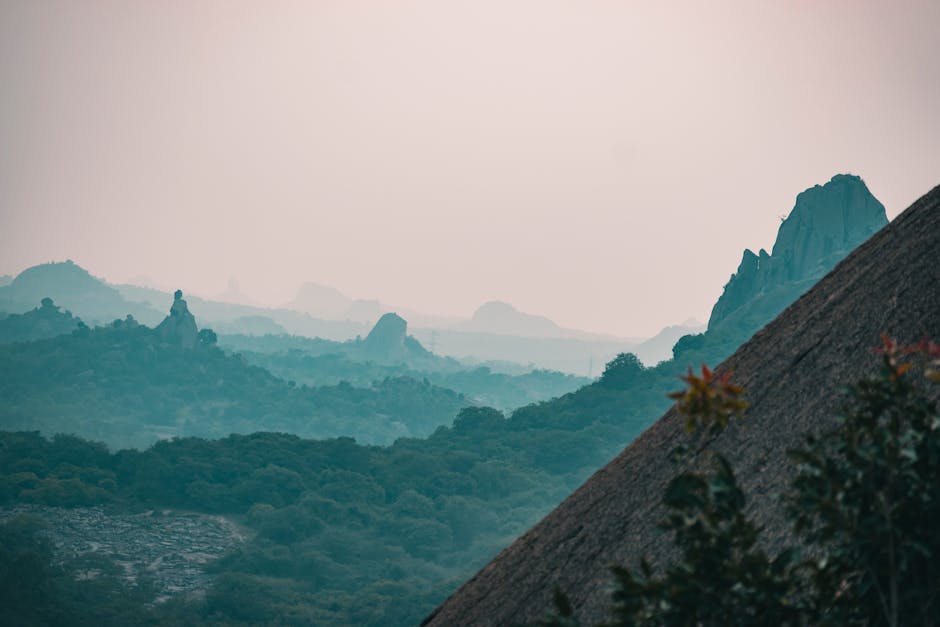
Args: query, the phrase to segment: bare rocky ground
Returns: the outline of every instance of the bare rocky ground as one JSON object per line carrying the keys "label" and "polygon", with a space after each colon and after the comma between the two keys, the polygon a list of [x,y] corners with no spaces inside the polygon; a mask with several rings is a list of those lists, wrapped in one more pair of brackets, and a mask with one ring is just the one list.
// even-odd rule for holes
{"label": "bare rocky ground", "polygon": [[[77,508],[62,508],[34,505],[19,505],[11,508],[0,508],[0,522],[25,514],[40,517],[48,526],[41,532],[48,535],[55,548],[57,558],[65,561],[90,555],[107,557],[124,570],[123,578],[128,585],[135,585],[144,577],[153,587],[155,594],[154,602],[159,603],[177,594],[196,595],[204,593],[212,577],[204,568],[207,563],[224,555],[248,539],[246,532],[233,522],[224,517],[167,510],[152,510],[140,513],[112,513],[101,507]],[[96,572],[91,570],[83,575],[94,578]]]}

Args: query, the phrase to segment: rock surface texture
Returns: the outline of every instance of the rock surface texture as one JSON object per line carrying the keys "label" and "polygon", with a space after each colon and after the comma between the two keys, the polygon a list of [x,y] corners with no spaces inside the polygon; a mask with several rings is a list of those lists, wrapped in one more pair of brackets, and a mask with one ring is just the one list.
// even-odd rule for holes
{"label": "rock surface texture", "polygon": [[745,250],[737,272],[732,276],[712,311],[708,327],[714,328],[741,307],[753,301],[759,295],[806,282],[806,287],[824,275],[851,251],[884,226],[887,222],[884,206],[872,195],[863,181],[857,176],[841,174],[835,176],[825,185],[809,188],[797,196],[794,208],[781,225],[771,255],[762,249],[756,254],[750,250]]}
{"label": "rock surface texture", "polygon": [[[746,417],[709,441],[706,447],[732,459],[756,521],[765,527],[766,548],[774,551],[790,538],[790,527],[779,496],[787,491],[793,468],[785,452],[802,445],[807,434],[830,426],[840,401],[837,390],[875,368],[872,350],[884,331],[903,341],[917,341],[925,335],[940,339],[940,186],[930,192],[837,265],[835,269],[740,348],[717,369],[734,371],[734,380],[745,387],[750,405]],[[669,479],[684,468],[671,464],[669,452],[687,440],[680,417],[672,409],[559,506],[467,582],[425,620],[427,625],[508,625],[532,622],[551,610],[556,585],[566,593],[583,625],[607,619],[612,581],[609,568],[616,563],[635,568],[643,555],[660,566],[671,557],[671,539],[656,527],[665,513],[659,502]],[[825,239],[794,250],[795,261],[810,258],[799,250],[825,250]],[[688,466],[702,468],[709,456],[702,452],[687,459]],[[806,203],[824,192],[809,190]],[[794,227],[794,240],[799,239],[801,228]]]}

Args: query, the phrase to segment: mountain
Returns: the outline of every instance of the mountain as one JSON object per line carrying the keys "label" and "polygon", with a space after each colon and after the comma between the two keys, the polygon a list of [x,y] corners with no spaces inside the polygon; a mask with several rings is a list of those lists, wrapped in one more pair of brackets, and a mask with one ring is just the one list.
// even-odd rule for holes
{"label": "mountain", "polygon": [[0,311],[15,313],[28,311],[44,298],[48,297],[89,324],[107,323],[130,314],[136,318],[149,323],[160,320],[160,314],[149,304],[127,300],[118,290],[92,275],[69,259],[65,262],[46,263],[28,268],[15,277],[9,285],[0,288]]}
{"label": "mountain", "polygon": [[645,365],[654,365],[662,361],[670,359],[673,355],[672,348],[682,336],[698,334],[706,330],[706,326],[694,319],[689,319],[680,324],[668,326],[662,329],[659,333],[635,346],[631,352],[637,355]]}
{"label": "mountain", "polygon": [[423,347],[416,341],[412,343],[407,343],[407,322],[395,313],[388,313],[381,317],[367,336],[363,344],[363,350],[365,354],[382,362],[399,361],[405,358],[410,349],[423,351]]}
{"label": "mountain", "polygon": [[[806,435],[832,425],[840,400],[834,391],[871,371],[871,349],[885,331],[904,342],[940,336],[940,190],[938,186],[853,252],[817,284],[720,365],[717,372],[734,372],[734,381],[744,387],[750,404],[745,418],[710,440],[686,462],[692,467],[702,466],[710,450],[734,460],[737,473],[757,523],[777,547],[791,534],[779,496],[787,487],[792,467],[786,457],[787,451],[803,444]],[[583,625],[606,619],[611,585],[610,565],[620,564],[635,568],[644,555],[659,567],[670,557],[670,538],[657,527],[664,514],[659,498],[676,470],[669,452],[687,441],[681,417],[672,408],[559,506],[468,581],[423,622],[428,625],[479,624],[519,624],[534,621],[552,609],[554,588],[564,590]]]}
{"label": "mountain", "polygon": [[758,254],[745,250],[741,264],[731,277],[714,307],[705,333],[687,335],[680,338],[673,347],[673,358],[694,367],[701,363],[716,363],[724,358],[808,290],[856,246],[887,223],[883,205],[871,195],[863,181],[857,176],[840,174],[833,177],[828,183],[810,188],[798,195],[794,208],[780,226],[772,255],[763,250]]}
{"label": "mountain", "polygon": [[491,301],[485,303],[476,310],[469,321],[456,326],[458,330],[511,335],[526,337],[556,337],[563,333],[563,329],[546,317],[521,312],[508,303],[500,301]]}
{"label": "mountain", "polygon": [[[446,318],[418,314],[406,309],[399,310],[411,319],[417,315],[421,328],[412,328],[412,335],[430,347],[433,352],[474,362],[505,361],[536,368],[548,369],[588,376],[620,352],[634,348],[636,340],[561,328],[546,318],[518,312],[510,306],[481,307],[476,322],[461,322]],[[376,300],[351,300],[333,288],[307,283],[287,308],[275,309],[243,304],[246,300],[234,284],[221,297],[234,302],[205,299],[191,294],[187,296],[188,309],[203,325],[220,333],[256,335],[284,333],[341,342],[366,335],[386,308]],[[89,324],[106,324],[130,314],[142,324],[154,326],[162,321],[164,304],[173,297],[171,291],[128,284],[110,285],[71,261],[34,266],[24,271],[7,286],[0,288],[0,312],[19,313],[29,311],[47,296]],[[451,327],[469,324],[475,331],[456,330]],[[527,321],[533,322],[533,331],[525,331]],[[498,333],[481,331],[489,327],[500,329]],[[505,334],[513,329],[522,335]],[[320,311],[321,318],[308,313]]]}
{"label": "mountain", "polygon": [[13,282],[13,277],[10,275],[0,275],[0,287],[3,287],[8,285]]}
{"label": "mountain", "polygon": [[252,336],[279,335],[288,334],[287,329],[270,318],[270,317],[258,315],[240,316],[229,322],[215,322],[211,324],[211,328],[216,332],[220,334],[242,334]]}
{"label": "mountain", "polygon": [[[144,451],[107,452],[105,447],[67,435],[46,440],[36,433],[0,433],[0,503],[53,506],[107,504],[106,510],[137,512],[173,508],[234,517],[249,530],[244,546],[215,565],[207,594],[189,605],[179,593],[172,603],[156,604],[141,585],[143,599],[126,620],[86,620],[127,624],[231,624],[414,625],[463,580],[535,523],[667,410],[686,358],[726,350],[707,332],[678,359],[646,369],[630,355],[593,363],[602,376],[589,386],[568,380],[572,393],[515,409],[509,417],[486,407],[468,407],[440,426],[453,390],[478,389],[472,401],[490,404],[502,376],[430,354],[424,365],[377,364],[364,355],[365,339],[342,342],[287,336],[220,338],[218,348],[207,341],[189,350],[154,337],[153,330],[119,324],[47,340],[0,348],[0,427],[111,438],[121,428],[129,442],[168,437]],[[458,335],[471,346],[488,338],[532,351],[556,342],[581,347],[608,345],[558,338],[525,338],[466,332]],[[537,371],[505,382],[520,394],[499,393],[502,398],[523,398],[530,389],[558,389],[548,373]],[[388,446],[364,446],[346,436],[322,441],[302,438],[354,432],[358,441],[389,443],[398,436],[432,431],[428,437],[401,437]],[[245,316],[254,309],[207,302],[206,310]],[[187,307],[201,323],[198,299],[187,295]],[[287,432],[204,438],[259,429]],[[164,291],[154,306],[164,312],[173,296]],[[392,318],[392,338],[401,338],[400,324]],[[73,598],[91,599],[83,590]]]}
{"label": "mountain", "polygon": [[284,307],[309,314],[315,317],[330,319],[343,319],[352,304],[353,300],[334,288],[314,283],[308,282],[301,285],[294,299],[288,303]]}
{"label": "mountain", "polygon": [[713,328],[733,317],[753,316],[766,309],[774,309],[770,304],[785,299],[793,300],[831,269],[852,250],[884,226],[887,222],[884,206],[873,196],[860,177],[838,173],[825,185],[817,185],[799,194],[793,209],[780,226],[771,255],[762,249],[756,254],[747,248],[736,273],[732,276],[712,310],[708,327]]}
{"label": "mountain", "polygon": [[239,282],[235,278],[230,278],[226,289],[222,292],[215,296],[214,300],[227,303],[247,305],[255,307],[259,306],[255,300],[245,294],[241,291]]}

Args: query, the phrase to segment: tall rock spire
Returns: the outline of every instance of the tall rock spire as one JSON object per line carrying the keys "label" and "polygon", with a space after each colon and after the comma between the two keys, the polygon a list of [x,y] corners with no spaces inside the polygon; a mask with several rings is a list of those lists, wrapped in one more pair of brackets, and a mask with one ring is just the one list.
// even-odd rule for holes
{"label": "tall rock spire", "polygon": [[155,330],[159,337],[168,343],[180,345],[185,348],[193,348],[196,344],[198,336],[198,330],[195,319],[189,310],[181,290],[177,290],[174,295],[174,301],[171,307],[169,315],[157,326]]}

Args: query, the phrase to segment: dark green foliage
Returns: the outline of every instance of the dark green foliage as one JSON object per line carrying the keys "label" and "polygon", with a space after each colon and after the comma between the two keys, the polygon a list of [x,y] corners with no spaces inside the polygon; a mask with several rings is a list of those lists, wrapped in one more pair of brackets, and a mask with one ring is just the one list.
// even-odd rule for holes
{"label": "dark green foliage", "polygon": [[612,361],[607,364],[599,382],[602,387],[618,389],[627,389],[637,381],[643,372],[644,368],[637,356],[632,353],[619,353]]}
{"label": "dark green foliage", "polygon": [[[745,514],[745,495],[738,486],[730,462],[715,454],[715,471],[707,474],[688,472],[678,475],[669,485],[662,501],[669,511],[661,528],[672,533],[679,559],[659,572],[644,560],[638,571],[616,567],[612,625],[886,625],[940,625],[940,538],[936,525],[940,517],[940,415],[918,382],[940,379],[940,347],[929,341],[903,348],[886,338],[880,375],[860,382],[848,389],[846,405],[835,429],[809,439],[806,449],[791,453],[798,465],[788,501],[799,543],[770,557],[757,547],[761,531]],[[681,411],[689,412],[692,426],[715,425],[710,409],[736,402],[740,390],[704,369],[702,379],[689,373],[687,391],[675,394]],[[568,625],[574,622],[570,605],[556,601],[558,615],[541,624]],[[812,557],[799,560],[801,551]]]}
{"label": "dark green foliage", "polygon": [[705,347],[706,341],[706,336],[704,333],[692,334],[681,336],[672,348],[673,358],[677,360],[683,355],[692,351],[698,351]]}
{"label": "dark green foliage", "polygon": [[[388,447],[363,446],[347,436],[317,442],[281,433],[258,433],[210,441],[188,438],[160,442],[146,450],[111,452],[76,438],[43,439],[36,433],[0,434],[0,500],[52,504],[108,503],[113,508],[177,508],[234,516],[256,532],[250,542],[212,567],[221,577],[203,604],[175,600],[159,608],[160,624],[249,624],[260,616],[273,625],[280,616],[298,617],[300,623],[398,625],[417,623],[458,584],[548,511],[667,408],[666,395],[680,371],[672,362],[648,369],[624,362],[631,384],[589,385],[552,401],[525,406],[508,416],[488,408],[465,408],[451,426],[438,426],[426,440],[403,438]],[[552,382],[557,373],[536,372],[521,378],[494,374],[484,369],[439,374],[427,382],[411,377],[371,378],[366,389],[345,383],[316,388],[288,384],[243,358],[203,344],[190,351],[153,342],[148,329],[122,325],[104,329],[80,329],[72,337],[30,345],[29,351],[0,353],[0,401],[32,417],[54,408],[63,425],[104,416],[136,417],[173,433],[181,424],[234,431],[233,425],[271,427],[280,412],[296,420],[286,425],[299,430],[322,427],[327,409],[337,417],[331,426],[364,430],[378,428],[375,413],[429,418],[422,428],[431,430],[457,413],[454,408],[442,422],[432,408],[440,393],[434,382],[450,381],[495,394],[504,376],[520,390]],[[330,354],[312,364],[312,373],[364,367]],[[121,421],[100,421],[101,433],[114,434]],[[141,422],[128,421],[127,431],[138,438]],[[315,425],[305,410],[316,401]],[[291,353],[286,356],[303,364],[309,356]],[[66,481],[74,496],[55,491]]]}
{"label": "dark green foliage", "polygon": [[4,316],[0,315],[0,344],[30,341],[49,338],[71,333],[78,328],[81,321],[73,316],[70,311],[62,311],[49,297],[42,299],[40,307],[22,314],[15,314]]}
{"label": "dark green foliage", "polygon": [[296,386],[215,347],[212,330],[202,329],[196,349],[190,350],[161,341],[155,332],[128,319],[106,327],[80,328],[70,335],[35,342],[0,345],[0,429],[39,429],[46,433],[66,432],[106,441],[113,446],[146,446],[160,438],[195,435],[213,437],[264,430],[292,432],[310,437],[354,436],[368,443],[391,443],[395,438],[429,435],[437,426],[448,423],[460,408],[472,403],[456,392],[406,377],[388,378],[358,388],[345,383],[319,387]]}
{"label": "dark green foliage", "polygon": [[903,360],[905,352],[927,360],[940,358],[940,349],[930,343],[902,349],[888,342],[884,351],[880,376],[863,381],[849,389],[847,402],[836,429],[809,441],[807,449],[793,453],[799,468],[790,499],[797,530],[819,551],[819,557],[808,562],[813,588],[812,600],[820,622],[828,624],[940,625],[940,534],[937,526],[940,519],[940,416],[935,405],[926,401],[915,382],[916,375],[905,375],[912,362]]}
{"label": "dark green foliage", "polygon": [[199,331],[198,335],[198,339],[199,343],[203,346],[215,346],[217,343],[217,335],[212,329],[204,328]]}
{"label": "dark green foliage", "polygon": [[[118,507],[175,508],[233,515],[257,532],[251,541],[213,567],[218,574],[228,573],[223,588],[213,590],[212,604],[181,606],[178,602],[160,610],[163,621],[171,610],[185,624],[240,624],[225,612],[263,611],[269,622],[283,612],[314,612],[317,624],[414,625],[464,579],[561,500],[609,456],[640,432],[668,403],[661,392],[611,390],[594,385],[555,401],[519,409],[509,418],[490,408],[465,408],[450,427],[439,427],[428,439],[402,439],[388,447],[361,446],[350,438],[313,441],[286,434],[260,433],[212,441],[190,438],[161,442],[144,451],[127,450],[115,453],[71,436],[47,440],[34,433],[0,434],[0,483],[5,481],[7,500],[35,502],[35,484],[60,477],[66,463],[79,468],[83,484],[108,490],[97,500]],[[248,600],[223,599],[256,588],[253,611],[241,606]],[[623,411],[627,397],[634,403],[634,410]],[[32,473],[23,486],[19,473]]]}
{"label": "dark green foliage", "polygon": [[139,577],[133,586],[121,580],[122,569],[108,559],[92,554],[64,561],[55,559],[53,548],[48,539],[41,519],[22,515],[0,524],[0,607],[2,611],[2,623],[11,627],[127,625],[146,624],[149,613],[144,605],[154,597],[146,579]]}
{"label": "dark green foliage", "polygon": [[677,476],[668,487],[663,501],[669,512],[661,527],[674,535],[674,543],[681,553],[681,558],[662,575],[655,575],[650,565],[643,561],[639,573],[622,568],[614,568],[617,588],[614,594],[613,626],[649,625],[675,626],[690,625],[710,626],[739,625],[799,625],[800,614],[791,573],[793,565],[792,553],[785,552],[772,559],[755,547],[759,530],[744,514],[745,496],[738,486],[729,462],[721,456],[715,456],[715,471],[707,475],[688,473]]}

